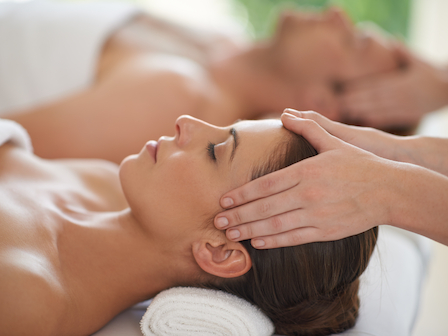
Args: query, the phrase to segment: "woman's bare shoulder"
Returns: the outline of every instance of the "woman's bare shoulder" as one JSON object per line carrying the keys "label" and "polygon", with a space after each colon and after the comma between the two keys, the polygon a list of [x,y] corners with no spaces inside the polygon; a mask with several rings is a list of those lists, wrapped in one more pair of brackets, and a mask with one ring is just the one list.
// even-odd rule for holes
{"label": "woman's bare shoulder", "polygon": [[0,316],[2,316],[0,324],[0,335],[10,336],[31,334],[36,335],[56,335],[59,328],[59,323],[65,315],[68,297],[62,289],[61,285],[57,278],[45,265],[36,261],[36,255],[19,249],[2,250],[0,253],[0,273],[4,276],[0,277],[0,290],[2,299],[0,301]]}

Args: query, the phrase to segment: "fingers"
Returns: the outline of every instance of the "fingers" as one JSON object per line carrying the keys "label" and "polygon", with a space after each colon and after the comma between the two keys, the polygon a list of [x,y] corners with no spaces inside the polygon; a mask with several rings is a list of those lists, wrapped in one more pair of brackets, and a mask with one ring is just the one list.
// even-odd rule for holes
{"label": "fingers", "polygon": [[390,119],[400,114],[403,104],[401,96],[403,95],[401,87],[403,83],[403,75],[402,71],[395,71],[392,73],[382,74],[359,81],[347,86],[347,91],[342,95],[340,99],[343,116],[350,122],[355,122],[376,127],[386,126],[391,123]]}
{"label": "fingers", "polygon": [[364,77],[363,78],[351,81],[345,84],[343,93],[341,99],[341,103],[352,102],[358,100],[367,100],[375,102],[377,99],[381,99],[383,95],[389,94],[391,89],[396,86],[398,80],[399,82],[403,76],[403,72],[400,70],[395,70],[384,73],[381,73]]}
{"label": "fingers", "polygon": [[287,112],[282,114],[281,119],[285,127],[291,131],[302,136],[320,153],[330,150],[335,148],[340,141],[331,135],[323,128],[317,123],[313,120],[307,119],[302,119],[294,115]]}
{"label": "fingers", "polygon": [[[259,199],[226,211],[219,214],[215,217],[215,226],[219,229],[223,229],[246,223],[254,222],[264,219],[298,208],[297,204],[299,204],[300,199],[289,192],[295,186],[300,182],[299,174],[285,171],[292,166],[279,171],[277,171],[282,174],[284,170],[287,177],[285,180],[280,173],[280,180],[285,182],[278,191],[274,189],[269,189],[273,195]],[[246,187],[250,187],[250,183],[242,187],[234,190],[228,194],[232,195],[235,191],[237,196],[240,189]],[[251,182],[256,182],[266,177],[271,179],[270,174]],[[264,193],[267,189],[259,188],[255,187],[256,190],[260,190],[266,196]],[[244,236],[246,239],[254,237],[249,233]],[[242,199],[241,197],[237,197],[231,196],[236,199]],[[269,188],[274,184],[268,183]],[[277,193],[279,190],[284,192]],[[278,183],[274,185],[280,186]]]}
{"label": "fingers", "polygon": [[311,226],[306,226],[307,219],[299,208],[298,210],[292,211],[268,218],[231,228],[226,231],[227,239],[238,241],[252,239],[252,245],[256,248],[274,248],[288,246],[293,246],[323,240],[322,233],[318,228]]}
{"label": "fingers", "polygon": [[373,83],[368,83],[368,85],[361,84],[354,86],[340,97],[341,108],[344,112],[344,115],[353,119],[359,118],[372,113],[381,112],[379,106],[385,98],[384,96],[385,92],[384,88]]}
{"label": "fingers", "polygon": [[227,236],[230,240],[234,240],[238,241],[277,234],[289,231],[296,228],[303,227],[300,216],[302,213],[301,209],[291,211],[267,218],[231,228],[226,231]]}
{"label": "fingers", "polygon": [[305,227],[301,228],[295,229],[275,235],[260,237],[252,240],[251,242],[252,246],[258,249],[266,249],[283,247],[300,245],[318,241],[323,241],[319,234],[320,230],[314,227]]}
{"label": "fingers", "polygon": [[301,112],[294,110],[290,109],[286,109],[285,112],[292,114],[304,119],[308,119],[313,120],[317,123],[328,132],[333,135],[337,136],[338,138],[342,138],[338,134],[345,131],[349,126],[336,121],[333,121],[326,117],[316,112],[312,111],[301,111]]}
{"label": "fingers", "polygon": [[[250,182],[240,187],[229,192],[222,196],[220,203],[223,208],[231,208],[278,193],[291,188],[300,182],[300,172],[293,166],[271,173]],[[240,213],[234,212],[232,217],[236,220]],[[240,217],[238,224],[242,222]],[[214,223],[217,223],[216,218]]]}

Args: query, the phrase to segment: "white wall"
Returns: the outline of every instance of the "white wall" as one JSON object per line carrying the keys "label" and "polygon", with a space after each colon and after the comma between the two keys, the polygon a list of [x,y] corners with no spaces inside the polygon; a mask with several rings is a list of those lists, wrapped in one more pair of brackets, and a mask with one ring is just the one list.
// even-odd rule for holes
{"label": "white wall", "polygon": [[414,0],[412,8],[410,31],[410,42],[412,49],[427,58],[435,62],[439,62],[448,63],[448,0]]}
{"label": "white wall", "polygon": [[[411,18],[410,37],[411,48],[424,58],[435,63],[448,64],[448,0],[414,0]],[[429,269],[428,276],[423,293],[420,315],[414,330],[413,336],[448,336],[448,247],[435,242],[433,256]],[[434,136],[448,137],[448,110],[446,108],[425,117],[417,133]]]}

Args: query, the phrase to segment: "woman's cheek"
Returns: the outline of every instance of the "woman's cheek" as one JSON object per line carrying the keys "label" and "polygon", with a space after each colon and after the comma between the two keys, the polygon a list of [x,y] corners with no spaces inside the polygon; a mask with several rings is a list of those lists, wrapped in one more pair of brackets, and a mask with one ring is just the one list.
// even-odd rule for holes
{"label": "woman's cheek", "polygon": [[186,214],[190,212],[196,213],[204,211],[213,207],[219,205],[220,189],[221,180],[215,168],[210,164],[189,158],[186,158],[173,164],[166,166],[163,172],[165,178],[157,177],[158,188],[161,192],[160,197],[163,197],[163,201],[169,209]]}

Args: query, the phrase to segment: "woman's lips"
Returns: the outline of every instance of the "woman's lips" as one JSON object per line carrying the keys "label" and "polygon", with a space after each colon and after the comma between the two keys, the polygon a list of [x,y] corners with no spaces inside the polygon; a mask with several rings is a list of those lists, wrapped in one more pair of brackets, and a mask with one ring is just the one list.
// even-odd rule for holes
{"label": "woman's lips", "polygon": [[153,140],[150,141],[146,143],[146,148],[149,153],[153,158],[155,162],[157,162],[157,158],[158,142]]}

